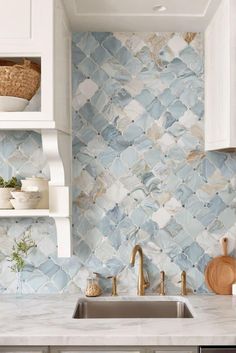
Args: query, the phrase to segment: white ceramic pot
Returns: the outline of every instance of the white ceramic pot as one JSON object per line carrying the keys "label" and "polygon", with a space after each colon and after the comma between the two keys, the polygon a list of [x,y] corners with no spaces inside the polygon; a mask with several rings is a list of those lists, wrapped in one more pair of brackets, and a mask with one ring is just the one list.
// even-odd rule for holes
{"label": "white ceramic pot", "polygon": [[24,199],[26,200],[20,199],[11,199],[10,201],[14,208],[15,209],[33,209],[37,208],[37,204],[39,203],[40,198],[36,198],[34,199]]}
{"label": "white ceramic pot", "polygon": [[21,190],[24,191],[39,191],[40,195],[40,200],[36,208],[41,209],[48,209],[49,207],[49,191],[48,180],[43,178],[37,177],[33,177],[31,178],[27,178],[23,180],[21,180],[22,186]]}
{"label": "white ceramic pot", "polygon": [[39,191],[12,191],[11,194],[13,198],[17,200],[21,200],[25,201],[27,200],[38,199],[39,201],[40,195]]}
{"label": "white ceramic pot", "polygon": [[0,209],[11,209],[13,208],[11,202],[10,203],[11,196],[11,192],[15,190],[14,188],[0,188]]}
{"label": "white ceramic pot", "polygon": [[0,96],[0,111],[3,112],[11,112],[24,111],[29,102],[28,100],[22,98],[7,96]]}

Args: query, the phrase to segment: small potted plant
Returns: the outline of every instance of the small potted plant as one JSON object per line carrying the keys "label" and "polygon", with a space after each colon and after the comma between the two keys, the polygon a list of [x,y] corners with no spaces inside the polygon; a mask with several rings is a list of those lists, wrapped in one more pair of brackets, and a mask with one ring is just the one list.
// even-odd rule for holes
{"label": "small potted plant", "polygon": [[16,293],[20,296],[22,293],[22,271],[24,270],[26,263],[25,261],[29,253],[32,249],[36,247],[36,243],[32,239],[30,235],[24,235],[19,241],[15,240],[15,243],[12,248],[12,251],[8,259],[11,263],[10,267],[11,271],[16,273],[17,279]]}
{"label": "small potted plant", "polygon": [[11,203],[10,202],[11,196],[11,192],[20,187],[20,183],[15,176],[8,180],[4,180],[0,175],[0,209],[12,209],[13,207]]}

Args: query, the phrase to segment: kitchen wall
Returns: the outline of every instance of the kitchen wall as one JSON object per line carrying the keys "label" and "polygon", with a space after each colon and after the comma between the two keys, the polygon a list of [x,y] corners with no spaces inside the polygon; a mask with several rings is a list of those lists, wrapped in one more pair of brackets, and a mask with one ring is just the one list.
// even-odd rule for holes
{"label": "kitchen wall", "polygon": [[[166,271],[168,291],[172,293],[178,293],[181,270],[187,270],[188,287],[197,292],[205,292],[204,277],[204,267],[211,257],[220,254],[220,238],[226,233],[230,239],[230,250],[233,255],[235,246],[236,168],[236,155],[227,153],[203,153],[204,120],[203,95],[203,39],[201,34],[181,33],[78,33],[73,36],[73,160],[74,177],[73,196],[73,224],[74,256],[70,259],[58,259],[56,255],[56,239],[54,223],[48,219],[0,219],[0,291],[15,292],[15,274],[10,271],[7,259],[15,238],[22,236],[25,232],[31,234],[38,246],[30,255],[24,275],[24,292],[84,291],[87,276],[94,271],[101,273],[104,277],[117,274],[119,293],[136,293],[137,266],[133,270],[129,265],[131,250],[137,242],[143,246],[145,257],[145,265],[151,281],[151,292],[157,289],[160,270]],[[8,132],[0,134],[0,174],[6,177],[16,173],[23,176],[41,173],[47,176],[48,172],[41,150],[41,141],[36,133],[23,132],[17,133]],[[102,279],[101,283],[106,292],[110,287],[110,280]]]}

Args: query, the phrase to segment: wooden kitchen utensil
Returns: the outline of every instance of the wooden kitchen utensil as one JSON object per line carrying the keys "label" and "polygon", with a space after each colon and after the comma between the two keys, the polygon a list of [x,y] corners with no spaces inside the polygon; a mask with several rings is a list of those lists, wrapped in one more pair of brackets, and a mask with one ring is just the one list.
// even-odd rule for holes
{"label": "wooden kitchen utensil", "polygon": [[205,270],[205,281],[207,285],[211,290],[217,294],[226,295],[232,295],[232,284],[236,282],[236,259],[232,257],[227,255],[228,251],[227,246],[228,248],[228,238],[224,237],[222,240],[223,256],[219,256],[210,261],[207,266]]}

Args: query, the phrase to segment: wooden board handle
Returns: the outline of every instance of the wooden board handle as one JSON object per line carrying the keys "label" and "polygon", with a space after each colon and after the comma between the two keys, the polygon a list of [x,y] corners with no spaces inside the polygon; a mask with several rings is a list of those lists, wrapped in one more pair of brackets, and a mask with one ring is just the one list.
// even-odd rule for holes
{"label": "wooden board handle", "polygon": [[223,255],[226,256],[227,256],[228,252],[228,238],[226,237],[225,236],[222,240]]}

